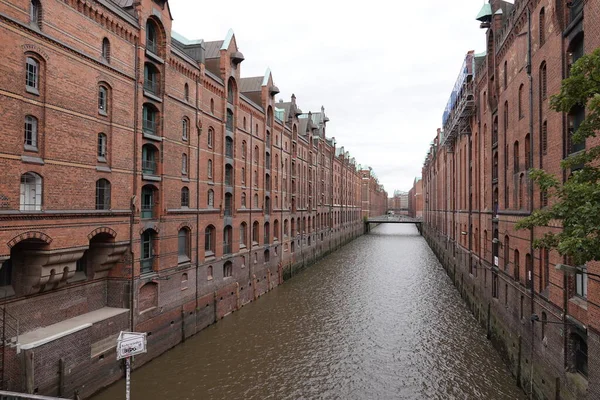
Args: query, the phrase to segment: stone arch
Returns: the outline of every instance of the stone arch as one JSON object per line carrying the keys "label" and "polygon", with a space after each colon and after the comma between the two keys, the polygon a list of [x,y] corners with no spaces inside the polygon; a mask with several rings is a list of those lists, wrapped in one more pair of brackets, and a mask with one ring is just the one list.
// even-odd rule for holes
{"label": "stone arch", "polygon": [[106,234],[112,237],[112,238],[116,238],[117,234],[114,230],[108,227],[100,227],[95,229],[87,236],[89,241],[90,240],[92,239],[96,236],[100,234]]}
{"label": "stone arch", "polygon": [[147,230],[152,230],[158,234],[160,233],[160,228],[158,224],[153,223],[150,223],[146,224],[140,229],[139,234],[141,235]]}
{"label": "stone arch", "polygon": [[142,286],[139,290],[138,303],[138,308],[139,312],[151,309],[158,306],[158,284],[154,282],[149,282]]}
{"label": "stone arch", "polygon": [[7,243],[8,247],[11,248],[18,244],[19,242],[30,239],[36,239],[44,242],[49,245],[52,243],[53,239],[44,233],[37,231],[28,231],[16,236]]}
{"label": "stone arch", "polygon": [[178,226],[177,231],[179,231],[184,228],[188,229],[189,231],[193,231],[193,223],[190,222],[190,221],[187,221],[183,222]]}

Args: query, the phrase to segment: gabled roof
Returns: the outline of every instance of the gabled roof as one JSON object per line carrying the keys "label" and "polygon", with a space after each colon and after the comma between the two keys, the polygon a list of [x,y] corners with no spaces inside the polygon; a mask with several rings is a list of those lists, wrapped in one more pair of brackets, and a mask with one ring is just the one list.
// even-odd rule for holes
{"label": "gabled roof", "polygon": [[239,91],[242,93],[257,92],[261,92],[262,88],[263,77],[253,77],[241,78],[239,82]]}
{"label": "gabled roof", "polygon": [[210,59],[219,58],[220,56],[220,50],[224,42],[225,41],[212,41],[208,42],[205,42],[206,49],[206,53],[205,54],[206,59]]}

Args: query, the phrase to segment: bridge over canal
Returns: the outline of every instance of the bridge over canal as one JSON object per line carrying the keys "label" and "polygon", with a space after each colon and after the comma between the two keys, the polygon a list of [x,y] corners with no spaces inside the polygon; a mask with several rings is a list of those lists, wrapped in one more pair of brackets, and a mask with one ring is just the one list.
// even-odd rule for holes
{"label": "bridge over canal", "polygon": [[373,217],[365,219],[365,225],[364,232],[366,233],[370,232],[371,224],[412,224],[416,225],[418,231],[422,235],[422,226],[423,218],[414,218],[403,215],[383,215],[381,216]]}

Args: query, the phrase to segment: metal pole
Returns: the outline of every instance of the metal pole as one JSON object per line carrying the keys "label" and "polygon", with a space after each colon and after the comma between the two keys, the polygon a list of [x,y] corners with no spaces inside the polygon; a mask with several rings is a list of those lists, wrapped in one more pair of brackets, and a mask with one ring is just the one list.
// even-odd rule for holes
{"label": "metal pole", "polygon": [[126,400],[130,400],[130,386],[131,382],[130,373],[130,357],[127,357],[125,361],[126,361]]}

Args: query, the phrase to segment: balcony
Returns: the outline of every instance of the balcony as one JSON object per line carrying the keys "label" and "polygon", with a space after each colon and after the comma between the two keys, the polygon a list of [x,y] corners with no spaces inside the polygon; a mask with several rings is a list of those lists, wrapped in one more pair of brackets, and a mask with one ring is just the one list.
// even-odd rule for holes
{"label": "balcony", "polygon": [[157,125],[155,121],[153,120],[148,119],[144,119],[142,127],[144,132],[149,134],[152,135],[156,136],[157,132]]}
{"label": "balcony", "polygon": [[450,145],[457,136],[461,134],[470,132],[470,118],[474,113],[475,109],[474,92],[474,84],[473,80],[474,74],[474,57],[473,53],[468,53],[465,59],[444,113],[443,119],[444,134],[441,145]]}
{"label": "balcony", "polygon": [[155,161],[151,160],[142,160],[142,172],[143,174],[152,175],[156,175],[157,169],[157,165]]}
{"label": "balcony", "polygon": [[147,92],[155,96],[160,96],[160,87],[158,82],[154,80],[149,79],[145,79],[144,81],[144,85],[143,87],[145,92]]}

